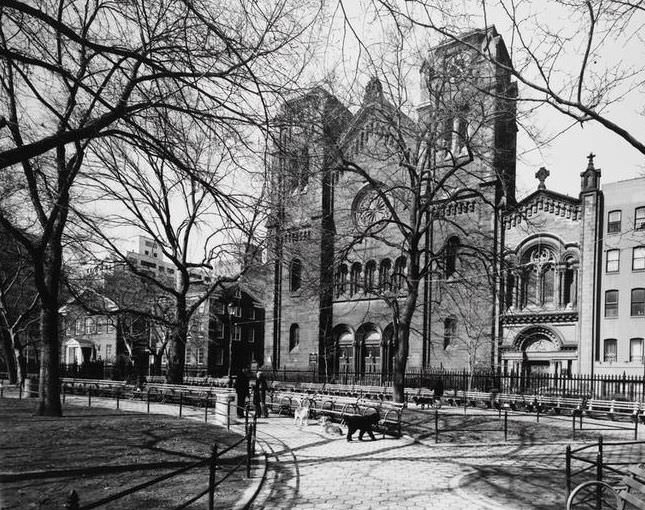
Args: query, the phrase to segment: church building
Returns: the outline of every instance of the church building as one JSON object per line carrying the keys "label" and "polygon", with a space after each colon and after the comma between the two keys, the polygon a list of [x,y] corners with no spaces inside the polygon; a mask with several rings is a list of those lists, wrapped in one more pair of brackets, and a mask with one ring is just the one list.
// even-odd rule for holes
{"label": "church building", "polygon": [[[354,112],[328,92],[318,87],[286,102],[274,122],[275,137],[269,171],[273,214],[268,226],[273,267],[264,352],[264,365],[275,369],[316,371],[320,374],[391,374],[400,338],[409,338],[405,352],[408,369],[498,370],[556,374],[591,373],[644,373],[643,346],[645,311],[645,178],[603,186],[592,154],[582,169],[580,194],[575,198],[546,189],[547,168],[536,171],[537,190],[518,202],[515,197],[516,157],[515,85],[510,74],[511,61],[502,38],[492,26],[431,49],[421,71],[421,99],[412,113],[390,92],[397,87],[372,77],[367,85],[361,106]],[[491,55],[503,66],[493,66],[483,55]]]}

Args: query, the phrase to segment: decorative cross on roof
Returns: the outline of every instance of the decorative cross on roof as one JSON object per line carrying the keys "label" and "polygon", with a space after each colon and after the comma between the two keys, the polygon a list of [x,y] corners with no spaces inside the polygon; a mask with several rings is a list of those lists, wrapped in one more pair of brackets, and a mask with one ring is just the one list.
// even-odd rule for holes
{"label": "decorative cross on roof", "polygon": [[594,169],[594,164],[593,159],[597,156],[591,152],[590,153],[587,157],[589,161],[588,166],[589,169]]}
{"label": "decorative cross on roof", "polygon": [[550,173],[545,167],[541,167],[536,173],[535,176],[539,181],[538,190],[542,190],[546,189],[545,182],[546,178],[550,175]]}

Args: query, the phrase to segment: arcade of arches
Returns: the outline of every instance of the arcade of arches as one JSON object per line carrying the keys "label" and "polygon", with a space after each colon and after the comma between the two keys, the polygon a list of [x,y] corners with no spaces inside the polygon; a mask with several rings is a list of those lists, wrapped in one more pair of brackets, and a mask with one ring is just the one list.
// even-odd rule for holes
{"label": "arcade of arches", "polygon": [[393,360],[396,348],[393,332],[393,327],[391,323],[383,329],[372,323],[365,323],[355,329],[348,325],[344,324],[337,325],[334,329],[333,334],[335,355],[333,360],[335,369],[340,373],[353,373],[363,375],[373,373],[392,374],[393,368]]}

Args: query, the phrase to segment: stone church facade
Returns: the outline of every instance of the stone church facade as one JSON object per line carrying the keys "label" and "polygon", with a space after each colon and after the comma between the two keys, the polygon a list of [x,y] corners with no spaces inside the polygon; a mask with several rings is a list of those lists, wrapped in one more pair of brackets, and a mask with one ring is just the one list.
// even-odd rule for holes
{"label": "stone church facade", "polygon": [[[645,195],[631,194],[631,202],[614,190],[605,194],[592,155],[581,177],[580,196],[572,197],[546,189],[547,169],[537,171],[538,190],[518,202],[515,198],[515,86],[509,73],[478,60],[476,51],[492,51],[499,61],[511,65],[504,43],[493,27],[464,35],[467,47],[451,42],[432,49],[421,71],[422,93],[415,121],[387,100],[379,80],[369,80],[361,107],[354,114],[337,98],[322,89],[314,89],[286,103],[275,121],[275,139],[269,171],[272,201],[272,219],[269,225],[272,294],[266,309],[265,365],[277,369],[311,370],[321,373],[391,373],[399,322],[395,312],[404,306],[412,287],[407,286],[415,260],[421,268],[407,354],[408,368],[483,369],[559,374],[584,373],[643,373],[643,327],[640,321],[641,289],[645,288],[644,245]],[[403,180],[410,149],[432,138],[432,175],[419,173],[427,190],[420,195],[425,212],[408,238],[402,234],[406,228],[394,224],[384,192],[395,194]],[[609,211],[616,227],[617,210],[622,212],[625,227],[632,222],[629,239],[614,235],[605,247]],[[416,197],[409,189],[396,199],[411,219]],[[473,73],[479,87],[460,88],[456,80],[461,72]],[[616,272],[616,254],[626,260]],[[412,246],[420,245],[422,254],[416,258]],[[430,125],[434,131],[418,137]],[[442,75],[439,69],[456,71]],[[404,145],[407,153],[396,153]]]}

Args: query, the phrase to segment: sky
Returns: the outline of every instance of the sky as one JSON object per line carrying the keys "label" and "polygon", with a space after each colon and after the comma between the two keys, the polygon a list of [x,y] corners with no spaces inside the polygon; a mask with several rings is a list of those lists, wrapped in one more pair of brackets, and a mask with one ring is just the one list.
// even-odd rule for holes
{"label": "sky", "polygon": [[[521,124],[518,133],[517,184],[517,198],[520,199],[537,189],[536,171],[544,165],[551,173],[546,182],[547,188],[576,197],[580,190],[580,174],[587,166],[589,153],[596,154],[595,165],[602,170],[601,184],[645,175],[645,157],[620,137],[595,122],[577,124],[546,104],[533,111],[526,120],[533,130],[538,130],[543,140],[553,139],[548,143],[537,145]],[[586,12],[573,13],[547,0],[536,2],[518,0],[514,3],[519,8],[523,5],[522,18],[526,24],[523,33],[532,46],[540,37],[536,27],[557,31],[573,40],[583,34],[579,27],[584,27]],[[588,75],[599,77],[618,63],[624,68],[643,69],[645,62],[645,43],[639,33],[609,31],[600,41],[598,56],[589,63]],[[604,114],[642,139],[645,135],[645,87],[641,86],[624,95],[617,95],[616,100],[604,110]],[[445,4],[456,11],[460,9],[470,15],[469,26],[479,28],[493,24],[511,49],[511,26],[500,2],[454,0]],[[335,41],[328,46],[324,67],[337,69],[340,62],[345,80],[354,78],[357,47],[352,32],[339,29],[343,13],[337,10],[333,21],[337,31]],[[351,0],[342,3],[356,33],[368,48],[387,37],[389,28],[376,18],[364,7],[371,0]],[[569,45],[559,54],[560,75],[578,69],[583,47]],[[417,31],[418,46],[425,44],[429,47],[442,41],[438,34],[426,30],[427,34]],[[645,12],[640,19],[636,19],[630,27],[639,27],[645,25]],[[369,77],[359,75],[356,79],[364,84]],[[519,83],[521,97],[528,89]],[[482,5],[486,6],[486,19],[482,14]]]}

